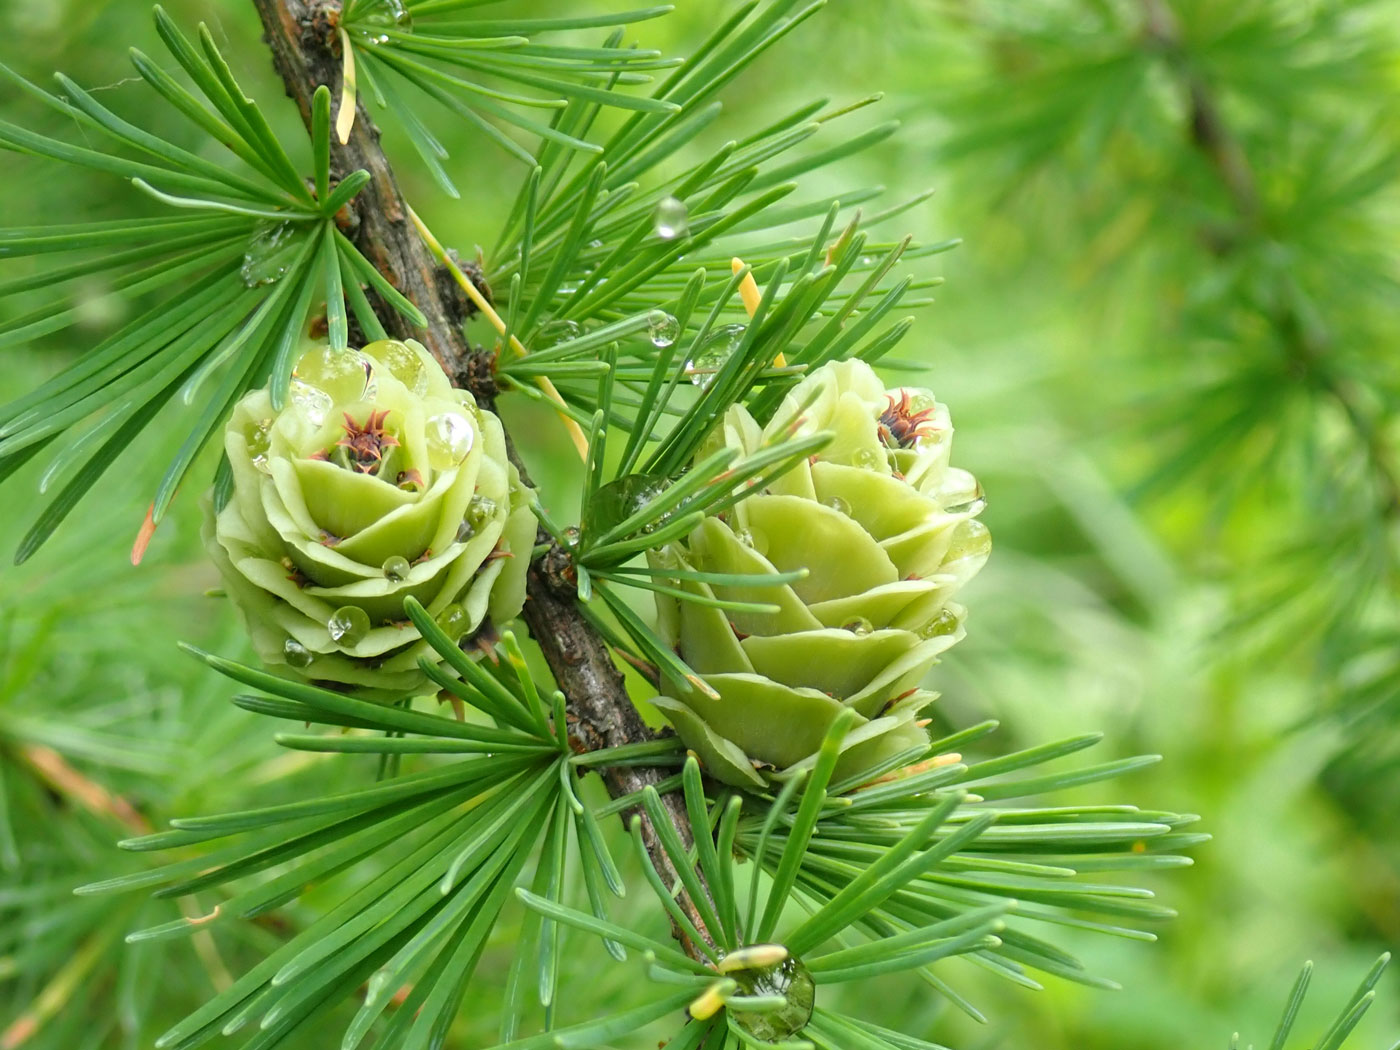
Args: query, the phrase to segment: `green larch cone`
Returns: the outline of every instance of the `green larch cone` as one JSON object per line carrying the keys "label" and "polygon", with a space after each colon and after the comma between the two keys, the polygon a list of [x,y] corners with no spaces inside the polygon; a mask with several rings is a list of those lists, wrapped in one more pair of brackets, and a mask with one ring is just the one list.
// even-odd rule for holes
{"label": "green larch cone", "polygon": [[454,388],[424,347],[414,342],[380,341],[357,351],[314,346],[299,360],[284,409],[275,412],[268,390],[250,391],[235,408],[224,437],[233,476],[233,494],[222,511],[206,515],[204,540],[264,662],[281,674],[350,687],[361,696],[388,700],[426,690],[430,684],[416,662],[437,657],[404,614],[404,598],[416,597],[453,638],[470,637],[488,619],[496,625],[517,616],[524,602],[526,573],[536,524],[497,417],[477,407],[470,393]]}
{"label": "green larch cone", "polygon": [[813,761],[827,728],[845,706],[861,717],[847,738],[836,779],[854,776],[899,753],[928,743],[916,716],[935,696],[919,687],[940,654],[963,637],[964,609],[950,599],[983,565],[990,551],[990,534],[975,518],[985,503],[973,476],[948,464],[952,430],[947,409],[923,389],[886,390],[868,364],[850,360],[821,366],[794,388],[768,426],[761,428],[742,406],[734,407],[702,456],[722,444],[749,452],[790,435],[829,431],[835,436],[826,449],[720,515],[702,521],[685,540],[651,553],[653,567],[731,574],[807,571],[806,578],[784,586],[721,586],[676,579],[676,585],[707,597],[778,605],[778,613],[733,612],[657,594],[661,634],[719,698],[714,699],[690,682],[668,680],[656,703],[712,775],[734,785],[761,786],[765,768],[781,772]]}

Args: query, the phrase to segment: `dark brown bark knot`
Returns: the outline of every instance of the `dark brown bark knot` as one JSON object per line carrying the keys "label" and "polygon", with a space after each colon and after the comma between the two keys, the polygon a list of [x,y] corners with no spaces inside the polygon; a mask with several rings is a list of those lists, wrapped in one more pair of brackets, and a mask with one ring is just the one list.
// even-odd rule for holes
{"label": "dark brown bark knot", "polygon": [[495,378],[495,354],[477,347],[462,363],[453,376],[455,385],[472,393],[478,404],[484,406],[493,406],[500,391]]}

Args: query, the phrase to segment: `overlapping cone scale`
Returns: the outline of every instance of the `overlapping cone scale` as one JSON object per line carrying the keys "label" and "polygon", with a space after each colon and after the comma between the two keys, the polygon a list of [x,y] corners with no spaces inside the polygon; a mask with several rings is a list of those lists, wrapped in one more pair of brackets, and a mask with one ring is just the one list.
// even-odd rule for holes
{"label": "overlapping cone scale", "polygon": [[[777,612],[744,612],[658,595],[658,622],[663,636],[719,699],[685,681],[667,680],[656,703],[712,775],[735,785],[762,786],[766,777],[811,763],[830,724],[844,708],[859,715],[838,763],[836,779],[848,778],[928,742],[917,715],[934,697],[921,686],[940,654],[963,637],[964,608],[951,599],[984,563],[991,547],[987,529],[975,518],[985,502],[973,476],[948,464],[952,430],[947,410],[924,389],[886,389],[867,364],[849,360],[820,367],[794,388],[770,423],[762,428],[742,406],[733,407],[703,456],[722,443],[747,454],[787,436],[829,431],[835,436],[825,449],[718,516],[704,519],[684,540],[650,553],[653,568],[756,576],[753,586],[717,585],[675,577],[674,585],[702,597],[776,605]],[[805,570],[805,577],[786,585],[764,585],[762,575]]]}
{"label": "overlapping cone scale", "polygon": [[451,383],[421,344],[385,340],[358,350],[336,351],[313,345],[299,361],[284,408],[275,410],[268,390],[254,390],[237,403],[225,433],[225,449],[233,474],[232,496],[220,512],[209,506],[203,538],[264,662],[279,673],[331,685],[369,698],[394,699],[424,691],[431,685],[418,666],[418,658],[439,659],[404,613],[404,598],[414,596],[453,638],[468,639],[488,621],[499,625],[520,612],[536,524],[516,470],[508,460],[501,422]]}

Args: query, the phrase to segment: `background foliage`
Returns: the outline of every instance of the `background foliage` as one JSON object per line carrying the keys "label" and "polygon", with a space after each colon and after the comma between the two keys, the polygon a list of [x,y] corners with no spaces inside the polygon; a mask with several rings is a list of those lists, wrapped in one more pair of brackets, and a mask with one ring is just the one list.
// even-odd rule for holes
{"label": "background foliage", "polygon": [[[1266,1040],[1299,959],[1320,963],[1306,1015],[1341,1002],[1372,957],[1400,940],[1400,864],[1392,802],[1397,795],[1396,490],[1394,327],[1400,4],[1184,1],[1171,5],[1087,1],[887,3],[833,6],[724,92],[725,126],[752,125],[823,91],[839,105],[885,90],[866,126],[898,116],[906,130],[818,179],[809,195],[883,182],[897,200],[933,186],[937,193],[903,220],[925,240],[962,236],[965,246],[934,261],[949,280],[900,353],[928,361],[928,382],[955,413],[959,458],[986,486],[996,554],[969,594],[970,635],[935,674],[948,727],[1001,717],[1005,747],[1103,729],[1114,757],[1148,751],[1168,756],[1124,785],[1137,800],[1207,817],[1195,867],[1158,879],[1161,898],[1182,912],[1153,945],[1085,937],[1073,949],[1125,990],[1104,993],[1049,979],[1038,993],[988,981],[978,999],[995,1005],[985,1029],[939,1007],[913,982],[884,986],[883,1021],[959,1047],[1221,1047],[1235,1028]],[[51,987],[43,1045],[141,1046],[264,948],[274,930],[139,946],[110,971],[105,953],[122,932],[160,922],[67,891],[108,870],[111,843],[134,819],[110,799],[129,797],[149,819],[237,808],[247,790],[317,756],[275,754],[268,729],[220,700],[229,690],[173,646],[175,638],[243,657],[230,609],[197,595],[215,579],[196,544],[196,501],[179,501],[137,573],[124,560],[164,459],[104,480],[93,512],[76,515],[53,545],[0,581],[0,968],[6,1010]],[[146,5],[20,0],[0,12],[4,62],[37,80],[56,67],[119,95],[128,72],[122,43],[155,50]],[[523,171],[450,122],[437,123],[462,200],[445,199],[399,128],[385,133],[410,195],[440,237],[464,250],[495,235]],[[4,224],[108,217],[131,203],[114,181],[7,154]],[[203,17],[266,104],[281,96],[243,0],[182,0],[167,7],[184,24]],[[53,339],[5,356],[4,395],[32,388],[75,351]],[[647,44],[675,54],[711,25],[710,5],[692,4],[639,30]],[[55,750],[109,797],[57,791],[37,748]],[[40,481],[33,468],[7,494],[0,538],[11,549],[29,522],[18,493]],[[531,462],[570,465],[566,437],[542,414]],[[99,1018],[64,1006],[91,984],[112,985],[119,1011]],[[1356,1045],[1377,1046],[1399,1017],[1393,994],[1365,1021]],[[121,304],[98,284],[82,292],[95,339]],[[622,966],[598,970],[596,998],[625,1002],[634,974]],[[489,1040],[495,1019],[464,1012],[455,1045]],[[53,122],[7,88],[0,101],[7,118]],[[481,992],[504,986],[506,965],[487,958]],[[132,1026],[149,996],[161,1003],[147,1030]],[[298,129],[292,108],[269,106],[282,131]],[[23,883],[13,875],[20,850],[34,863]]]}

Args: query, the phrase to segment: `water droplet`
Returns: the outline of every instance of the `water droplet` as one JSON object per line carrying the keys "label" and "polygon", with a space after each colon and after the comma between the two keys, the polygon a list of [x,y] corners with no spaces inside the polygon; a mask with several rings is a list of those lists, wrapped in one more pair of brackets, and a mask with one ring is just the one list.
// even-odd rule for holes
{"label": "water droplet", "polygon": [[540,326],[532,343],[535,349],[544,349],[562,344],[576,339],[583,334],[582,328],[576,321],[561,319],[546,322]]}
{"label": "water droplet", "polygon": [[979,483],[974,495],[969,499],[945,507],[948,514],[966,514],[970,516],[974,516],[982,512],[987,504]]}
{"label": "water droplet", "polygon": [[459,525],[456,534],[456,542],[465,542],[475,535],[475,528],[470,522],[463,520]]}
{"label": "water droplet", "polygon": [[659,348],[665,348],[671,346],[675,341],[679,334],[680,329],[678,320],[667,312],[660,310],[653,310],[648,315],[648,331],[650,339],[653,345]]}
{"label": "water droplet", "polygon": [[333,641],[343,648],[352,648],[366,637],[371,627],[368,615],[363,609],[356,606],[345,606],[336,610],[327,622],[327,629]]}
{"label": "water droplet", "polygon": [[[668,487],[672,481],[666,475],[630,474],[614,480],[598,490],[589,509],[589,527],[600,533],[617,526],[640,510]],[[651,533],[669,518],[669,514],[664,514],[641,525],[640,532]]]}
{"label": "water droplet", "polygon": [[910,389],[909,394],[909,408],[912,413],[918,413],[927,411],[936,407],[937,401],[929,391],[918,389]]}
{"label": "water droplet", "polygon": [[877,450],[867,445],[856,450],[853,456],[853,461],[856,466],[866,469],[875,469],[886,462],[885,456]]}
{"label": "water droplet", "polygon": [[766,555],[769,548],[769,542],[767,533],[760,529],[754,529],[742,526],[734,530],[736,538],[745,546],[750,548],[760,555]]}
{"label": "water droplet", "polygon": [[456,412],[448,412],[429,417],[425,429],[429,463],[434,470],[446,470],[455,467],[465,459],[473,447],[476,431],[466,416]]}
{"label": "water droplet", "polygon": [[840,496],[833,496],[824,501],[825,505],[837,511],[842,514],[849,516],[851,512],[851,506],[849,502]]}
{"label": "water droplet", "polygon": [[392,582],[400,582],[408,576],[411,570],[411,564],[407,559],[401,556],[391,556],[385,560],[382,566],[382,572],[386,579]]}
{"label": "water droplet", "polygon": [[315,428],[323,425],[333,406],[333,399],[325,391],[294,378],[289,385],[289,397],[292,404],[296,406]]}
{"label": "water droplet", "polygon": [[959,622],[957,615],[950,609],[945,608],[934,618],[920,628],[917,633],[924,639],[950,635],[956,632]]}
{"label": "water droplet", "polygon": [[986,525],[975,519],[970,518],[960,522],[954,530],[951,543],[944,560],[945,566],[954,561],[966,559],[987,557],[991,549],[991,541],[990,532]]}
{"label": "water droplet", "polygon": [[296,363],[293,374],[296,379],[327,394],[333,403],[346,404],[365,399],[373,370],[371,361],[357,350],[336,351],[327,344],[320,344],[307,351]]}
{"label": "water droplet", "polygon": [[815,1003],[815,983],[808,969],[799,959],[790,956],[773,966],[739,969],[727,972],[726,976],[736,981],[743,996],[781,996],[787,1004],[777,1010],[747,1011],[730,1008],[728,1012],[732,1021],[759,1042],[772,1043],[783,1042],[803,1029],[811,1019]]}
{"label": "water droplet", "polygon": [[[404,31],[410,31],[412,27],[411,14],[403,0],[369,0],[363,6],[366,12],[356,18],[356,22],[363,25],[392,27]],[[384,43],[388,40],[387,36],[381,35],[376,37],[377,42]]]}
{"label": "water droplet", "polygon": [[474,531],[480,529],[490,521],[497,511],[497,504],[494,499],[477,494],[472,497],[466,512],[464,523],[471,527]]}
{"label": "water droplet", "polygon": [[283,643],[283,654],[285,662],[291,666],[298,668],[305,668],[313,662],[314,656],[307,648],[294,638],[288,637]]}
{"label": "water droplet", "polygon": [[438,615],[436,619],[437,626],[455,643],[461,639],[470,629],[470,618],[462,605],[454,603],[445,607]]}
{"label": "water droplet", "polygon": [[673,240],[687,235],[689,231],[689,219],[687,206],[680,200],[672,196],[666,196],[657,203],[653,218],[653,228],[657,236],[664,240]]}
{"label": "water droplet", "polygon": [[272,422],[269,418],[259,421],[249,421],[245,423],[242,430],[251,462],[258,469],[265,473],[269,473],[267,454],[270,447],[270,433]]}
{"label": "water droplet", "polygon": [[872,623],[868,618],[862,617],[855,617],[848,621],[842,625],[843,629],[859,636],[867,635],[874,629]]}
{"label": "water droplet", "polygon": [[244,259],[240,269],[240,275],[245,286],[252,288],[274,283],[284,276],[292,263],[294,251],[299,247],[299,239],[295,237],[293,224],[289,222],[269,222],[260,224],[245,252]]}
{"label": "water droplet", "polygon": [[862,267],[870,267],[875,264],[875,260],[873,256],[861,256],[859,260],[859,265]]}
{"label": "water droplet", "polygon": [[746,332],[746,326],[739,324],[729,324],[713,330],[696,352],[693,358],[686,363],[686,370],[693,384],[703,389],[707,387],[740,345]]}
{"label": "water droplet", "polygon": [[380,340],[369,344],[363,348],[363,352],[377,361],[396,379],[416,396],[421,397],[427,393],[429,384],[428,368],[423,359],[412,347],[398,340]]}
{"label": "water droplet", "polygon": [[258,421],[250,420],[245,423],[242,431],[250,457],[265,456],[270,446],[270,433],[272,422],[271,418]]}

